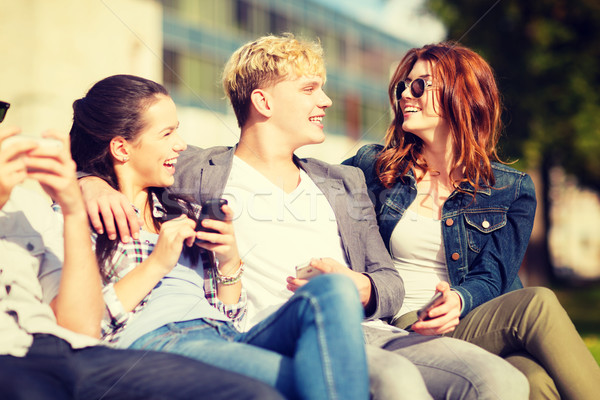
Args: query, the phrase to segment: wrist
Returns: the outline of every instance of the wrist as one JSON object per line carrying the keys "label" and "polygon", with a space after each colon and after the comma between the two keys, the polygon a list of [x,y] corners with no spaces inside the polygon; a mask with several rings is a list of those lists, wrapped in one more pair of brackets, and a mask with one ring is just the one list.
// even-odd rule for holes
{"label": "wrist", "polygon": [[243,262],[239,257],[235,257],[225,262],[221,262],[217,257],[215,264],[216,269],[217,268],[219,274],[226,276],[230,275],[238,270],[238,269]]}
{"label": "wrist", "polygon": [[[242,260],[238,258],[238,261],[233,264],[238,266],[232,266],[232,263],[227,263],[227,266],[217,264],[215,268],[216,272],[216,279],[219,284],[227,286],[235,284],[240,282],[244,269],[244,264]],[[226,270],[228,272],[222,272]]]}
{"label": "wrist", "polygon": [[76,194],[70,197],[58,198],[55,200],[55,204],[58,204],[63,215],[66,217],[67,215],[72,216],[84,216],[87,221],[88,215],[78,188]]}
{"label": "wrist", "polygon": [[144,268],[147,272],[150,275],[154,278],[162,279],[166,275],[173,269],[174,265],[172,266],[167,265],[166,263],[159,259],[158,255],[153,251],[148,257],[144,263],[140,264],[140,266],[144,265]]}
{"label": "wrist", "polygon": [[371,279],[366,275],[362,273],[359,273],[360,281],[358,288],[359,293],[361,302],[365,308],[371,306],[373,301],[372,290],[372,286]]}
{"label": "wrist", "polygon": [[459,312],[461,314],[462,314],[464,302],[463,301],[462,294],[461,296],[460,292],[454,289],[450,289],[450,293],[454,294],[458,298]]}
{"label": "wrist", "polygon": [[6,194],[8,195],[2,194],[0,194],[0,209],[2,209],[6,203],[7,203],[10,196],[10,193]]}

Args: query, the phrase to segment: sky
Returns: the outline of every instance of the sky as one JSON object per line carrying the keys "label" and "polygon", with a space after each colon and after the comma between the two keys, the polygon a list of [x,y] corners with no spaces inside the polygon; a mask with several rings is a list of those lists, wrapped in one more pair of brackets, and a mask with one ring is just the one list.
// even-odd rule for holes
{"label": "sky", "polygon": [[321,0],[321,4],[325,4],[341,12],[352,16],[366,24],[375,26],[394,36],[409,42],[417,46],[440,41],[445,39],[445,29],[439,21],[424,11],[423,0]]}

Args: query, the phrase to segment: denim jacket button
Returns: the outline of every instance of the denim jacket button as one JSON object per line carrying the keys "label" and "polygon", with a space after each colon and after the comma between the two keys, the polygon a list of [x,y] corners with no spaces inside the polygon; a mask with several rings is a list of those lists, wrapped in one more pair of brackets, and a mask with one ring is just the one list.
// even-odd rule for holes
{"label": "denim jacket button", "polygon": [[460,254],[456,252],[451,255],[452,260],[456,261],[459,260],[460,256]]}
{"label": "denim jacket button", "polygon": [[490,227],[490,223],[486,220],[485,219],[482,223],[482,227],[485,229],[489,228]]}
{"label": "denim jacket button", "polygon": [[452,218],[448,218],[445,222],[446,226],[451,227],[454,223],[453,219]]}

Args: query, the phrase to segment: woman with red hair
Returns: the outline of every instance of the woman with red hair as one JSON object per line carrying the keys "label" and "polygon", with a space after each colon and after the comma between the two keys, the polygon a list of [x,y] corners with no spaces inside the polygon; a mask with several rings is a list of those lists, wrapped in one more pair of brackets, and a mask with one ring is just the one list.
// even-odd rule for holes
{"label": "woman with red hair", "polygon": [[[394,117],[385,137],[385,145],[366,145],[344,163],[362,168],[365,175],[378,218],[380,233],[405,284],[406,296],[394,319],[395,325],[426,335],[445,335],[469,341],[505,358],[523,372],[531,382],[530,398],[555,398],[590,399],[599,393],[600,369],[553,293],[547,288],[524,288],[517,274],[532,230],[536,206],[535,191],[531,178],[500,161],[495,150],[502,125],[501,120],[502,104],[492,69],[483,58],[473,51],[454,43],[441,43],[408,51],[394,72],[388,89]],[[432,306],[425,306],[437,292],[440,297]]]}

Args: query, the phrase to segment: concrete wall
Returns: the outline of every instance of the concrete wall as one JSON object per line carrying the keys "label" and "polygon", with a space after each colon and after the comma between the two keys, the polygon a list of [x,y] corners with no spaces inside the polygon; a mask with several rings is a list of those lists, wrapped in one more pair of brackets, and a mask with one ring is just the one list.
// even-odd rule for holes
{"label": "concrete wall", "polygon": [[11,108],[4,123],[11,125],[18,125],[28,134],[36,135],[49,128],[67,132],[70,127],[73,100],[82,96],[93,83],[111,74],[124,73],[140,75],[150,79],[162,80],[162,10],[159,2],[148,0],[0,0],[0,99],[11,103]]}

